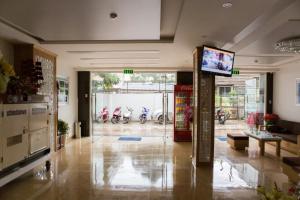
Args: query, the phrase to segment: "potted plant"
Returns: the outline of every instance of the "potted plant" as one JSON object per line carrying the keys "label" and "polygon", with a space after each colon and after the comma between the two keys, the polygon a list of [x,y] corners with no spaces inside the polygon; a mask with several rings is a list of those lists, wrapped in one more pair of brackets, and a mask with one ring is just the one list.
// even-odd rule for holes
{"label": "potted plant", "polygon": [[258,186],[257,191],[260,196],[260,199],[265,200],[298,200],[300,197],[300,190],[299,185],[297,185],[290,187],[288,191],[286,192],[281,191],[278,187],[276,183],[275,182],[273,188],[269,191],[267,191],[265,187],[261,186]]}
{"label": "potted plant", "polygon": [[278,120],[279,120],[279,116],[275,114],[266,114],[264,117],[266,128],[266,130],[272,132],[274,129],[276,125]]}
{"label": "potted plant", "polygon": [[65,146],[66,140],[66,136],[68,135],[69,127],[68,123],[67,123],[64,121],[60,119],[58,121],[58,143],[60,148]]}
{"label": "potted plant", "polygon": [[15,74],[13,66],[8,63],[3,57],[0,57],[0,94],[5,94],[7,89],[8,81],[9,83],[10,77],[16,76],[15,75]]}

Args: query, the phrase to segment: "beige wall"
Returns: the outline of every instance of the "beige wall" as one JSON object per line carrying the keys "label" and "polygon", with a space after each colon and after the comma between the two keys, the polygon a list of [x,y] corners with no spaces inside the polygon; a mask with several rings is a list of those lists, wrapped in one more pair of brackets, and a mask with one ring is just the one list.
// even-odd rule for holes
{"label": "beige wall", "polygon": [[69,77],[69,103],[65,105],[60,105],[58,111],[58,118],[63,120],[67,122],[69,124],[70,128],[70,132],[69,137],[73,136],[74,132],[74,122],[76,122],[78,118],[77,105],[77,73],[69,63],[68,65],[67,59],[58,56],[57,59],[57,76]]}
{"label": "beige wall", "polygon": [[0,57],[2,57],[2,54],[6,60],[11,64],[13,64],[14,60],[14,56],[13,45],[10,43],[0,38]]}
{"label": "beige wall", "polygon": [[274,113],[278,114],[279,115],[281,119],[298,122],[300,122],[300,106],[296,106],[296,78],[300,78],[300,61],[296,61],[298,62],[295,62],[280,66],[280,71],[275,73],[274,78]]}

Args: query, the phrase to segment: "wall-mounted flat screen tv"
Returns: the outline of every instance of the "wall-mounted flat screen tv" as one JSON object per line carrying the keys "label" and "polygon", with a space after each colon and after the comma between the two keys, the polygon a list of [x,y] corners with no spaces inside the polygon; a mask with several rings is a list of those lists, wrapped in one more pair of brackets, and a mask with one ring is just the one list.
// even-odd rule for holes
{"label": "wall-mounted flat screen tv", "polygon": [[234,60],[235,53],[233,52],[228,51],[211,47],[205,46],[203,46],[203,49],[202,56],[200,65],[201,71],[211,73],[216,75],[225,76],[232,76],[232,72],[233,68]]}

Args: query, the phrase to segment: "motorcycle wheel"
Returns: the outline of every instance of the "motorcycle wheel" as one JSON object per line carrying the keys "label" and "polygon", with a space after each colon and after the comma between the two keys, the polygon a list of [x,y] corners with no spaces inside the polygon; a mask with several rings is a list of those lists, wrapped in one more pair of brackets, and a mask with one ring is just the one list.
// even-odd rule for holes
{"label": "motorcycle wheel", "polygon": [[141,124],[145,124],[146,120],[146,118],[141,118],[140,120]]}
{"label": "motorcycle wheel", "polygon": [[112,123],[115,124],[118,122],[117,118],[113,117],[111,120]]}
{"label": "motorcycle wheel", "polygon": [[163,120],[164,120],[162,115],[158,117],[158,120],[159,124],[163,124]]}
{"label": "motorcycle wheel", "polygon": [[127,124],[129,121],[129,119],[127,118],[123,118],[123,124]]}
{"label": "motorcycle wheel", "polygon": [[225,124],[225,120],[224,117],[221,117],[219,120],[219,124],[224,125]]}

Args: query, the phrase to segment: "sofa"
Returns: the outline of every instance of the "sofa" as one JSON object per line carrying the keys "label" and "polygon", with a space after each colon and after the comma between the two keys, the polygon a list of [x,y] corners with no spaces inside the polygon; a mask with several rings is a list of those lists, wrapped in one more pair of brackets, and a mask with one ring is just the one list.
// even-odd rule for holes
{"label": "sofa", "polygon": [[290,181],[297,183],[299,182],[300,178],[300,157],[283,157],[282,160],[283,164],[282,167],[283,173],[287,175],[288,176]]}
{"label": "sofa", "polygon": [[300,155],[300,124],[299,122],[295,122],[283,120],[279,120],[276,126],[272,127],[271,126],[268,130],[272,135],[281,137],[282,139],[281,145],[282,149],[289,151],[293,153],[298,154]]}

